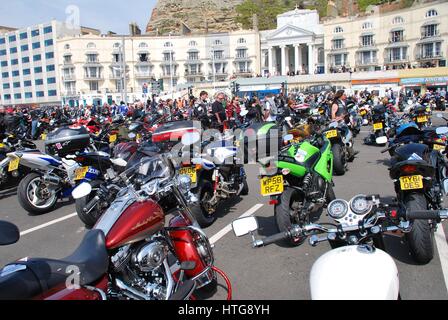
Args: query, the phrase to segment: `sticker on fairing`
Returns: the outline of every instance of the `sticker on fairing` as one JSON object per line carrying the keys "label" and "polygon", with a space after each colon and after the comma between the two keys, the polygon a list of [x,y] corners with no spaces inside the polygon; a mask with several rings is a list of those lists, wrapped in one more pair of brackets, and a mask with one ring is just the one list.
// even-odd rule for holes
{"label": "sticker on fairing", "polygon": [[419,161],[423,160],[418,154],[414,153],[408,158],[408,160],[413,161]]}
{"label": "sticker on fairing", "polygon": [[308,154],[309,153],[305,151],[300,149],[299,151],[298,149],[297,155],[296,153],[295,159],[297,162],[302,163],[304,162]]}

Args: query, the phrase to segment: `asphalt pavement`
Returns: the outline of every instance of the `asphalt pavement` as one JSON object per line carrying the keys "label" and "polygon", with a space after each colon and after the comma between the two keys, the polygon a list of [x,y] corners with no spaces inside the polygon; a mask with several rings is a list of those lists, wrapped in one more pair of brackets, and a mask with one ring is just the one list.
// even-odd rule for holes
{"label": "asphalt pavement", "polygon": [[[329,244],[325,243],[312,247],[306,243],[296,249],[275,244],[264,248],[252,249],[250,237],[236,238],[228,224],[243,215],[253,215],[258,217],[261,228],[259,232],[260,236],[268,236],[276,233],[273,209],[268,203],[268,199],[259,194],[259,166],[251,165],[246,168],[248,175],[250,190],[250,195],[223,203],[220,207],[216,223],[205,230],[214,244],[216,265],[227,273],[233,285],[233,298],[237,300],[310,300],[309,279],[310,271],[314,262],[323,254],[330,250]],[[0,191],[0,220],[5,220],[15,223],[22,233],[22,238],[17,244],[6,247],[0,247],[0,266],[24,257],[33,257],[62,258],[71,254],[77,247],[86,231],[75,213],[75,208],[72,202],[60,203],[55,211],[48,214],[37,216],[30,215],[21,208],[17,200],[16,189],[12,189]],[[447,285],[448,277],[448,247],[446,238],[448,222],[436,233],[437,243],[436,257],[430,264],[422,266],[412,262],[407,244],[398,236],[386,236],[387,251],[395,259],[399,271],[401,296],[403,300],[448,299]],[[360,152],[354,162],[349,164],[349,170],[344,177],[334,177],[336,197],[348,200],[358,194],[377,194],[389,199],[394,197],[393,184],[388,175],[388,154],[381,154],[381,148],[363,145],[362,141],[371,127],[364,127],[362,132],[356,140],[355,149]],[[226,291],[221,287],[212,299],[225,299]],[[435,124],[443,124],[437,118]]]}

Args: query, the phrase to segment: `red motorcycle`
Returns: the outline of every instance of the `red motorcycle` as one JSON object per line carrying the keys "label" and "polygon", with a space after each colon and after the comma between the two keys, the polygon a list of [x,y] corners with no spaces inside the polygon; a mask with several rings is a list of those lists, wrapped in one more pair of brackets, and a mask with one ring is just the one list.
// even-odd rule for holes
{"label": "red motorcycle", "polygon": [[[193,217],[190,210],[195,200],[189,190],[191,182],[188,176],[177,176],[173,163],[166,154],[144,159],[132,170],[127,170],[120,176],[127,187],[118,187],[119,191],[116,199],[94,228],[88,232],[78,249],[70,256],[62,260],[42,259],[27,259],[10,264],[0,271],[0,299],[89,300],[122,299],[153,300],[196,300],[197,288],[204,292],[213,292],[217,286],[217,273],[225,278],[228,289],[228,299],[232,294],[230,282],[225,274],[214,266],[214,257],[210,242]],[[10,238],[19,233],[16,229],[2,232],[0,224],[0,244],[14,243]],[[73,197],[84,196],[92,190],[89,184],[82,184],[73,193]],[[175,214],[166,227],[165,223],[167,210]]]}

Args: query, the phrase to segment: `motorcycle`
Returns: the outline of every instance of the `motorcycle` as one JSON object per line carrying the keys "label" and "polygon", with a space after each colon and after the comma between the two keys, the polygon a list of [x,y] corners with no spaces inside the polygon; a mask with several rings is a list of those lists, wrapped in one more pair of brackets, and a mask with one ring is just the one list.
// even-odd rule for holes
{"label": "motorcycle", "polygon": [[[132,172],[131,176],[123,176],[127,187],[120,191],[117,199],[97,224],[93,230],[88,231],[78,249],[70,256],[61,260],[30,258],[9,264],[0,273],[0,299],[79,300],[181,300],[196,299],[199,294],[213,293],[217,286],[217,274],[223,275],[228,287],[228,298],[231,299],[231,285],[227,276],[220,270],[214,266],[214,257],[210,242],[205,234],[196,223],[189,209],[189,177],[176,177],[172,162],[164,156],[144,160]],[[174,218],[165,226],[166,212],[162,207],[167,199],[176,210]],[[82,184],[72,193],[75,198],[85,196],[90,190],[90,185]],[[26,283],[19,287],[17,283]]]}
{"label": "motorcycle", "polygon": [[386,252],[382,235],[387,232],[410,232],[414,227],[416,222],[430,218],[439,222],[448,218],[448,210],[396,210],[382,203],[379,196],[372,196],[358,195],[348,202],[339,198],[328,205],[328,214],[335,223],[325,224],[310,224],[302,226],[296,225],[288,230],[258,241],[253,233],[259,229],[258,221],[254,216],[233,221],[232,227],[236,236],[241,237],[250,234],[252,238],[252,244],[254,248],[266,246],[281,241],[299,237],[309,237],[309,244],[314,247],[323,242],[329,242],[332,250],[321,256],[313,265],[310,275],[310,282],[311,299],[316,300],[400,300],[399,276],[398,269],[392,257]]}
{"label": "motorcycle", "polygon": [[427,107],[423,105],[417,104],[413,109],[411,113],[411,117],[413,121],[417,124],[420,129],[427,127],[429,127],[432,125],[431,118],[431,112],[427,110]]}
{"label": "motorcycle", "polygon": [[371,116],[373,124],[373,132],[369,136],[364,139],[364,143],[367,145],[386,145],[388,141],[389,125],[388,119],[388,115],[386,107],[382,105],[376,105],[372,110],[372,114]]}

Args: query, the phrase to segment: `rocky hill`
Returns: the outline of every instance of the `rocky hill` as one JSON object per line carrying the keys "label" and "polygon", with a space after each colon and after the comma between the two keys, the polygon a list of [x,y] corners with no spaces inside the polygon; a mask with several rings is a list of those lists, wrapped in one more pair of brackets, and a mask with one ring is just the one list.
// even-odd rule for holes
{"label": "rocky hill", "polygon": [[240,26],[234,22],[237,16],[235,7],[243,2],[243,0],[159,0],[151,15],[146,31],[150,33],[166,34],[170,32],[176,33],[181,29],[183,24],[195,33],[207,32],[222,32],[234,30],[238,30]]}

